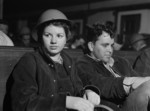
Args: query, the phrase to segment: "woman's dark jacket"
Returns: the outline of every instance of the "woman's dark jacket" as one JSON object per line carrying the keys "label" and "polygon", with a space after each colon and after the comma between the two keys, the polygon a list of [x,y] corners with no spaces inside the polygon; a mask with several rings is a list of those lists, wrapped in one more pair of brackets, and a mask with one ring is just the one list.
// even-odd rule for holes
{"label": "woman's dark jacket", "polygon": [[124,101],[127,95],[123,87],[123,80],[125,76],[135,76],[137,75],[135,71],[132,70],[131,66],[128,61],[120,57],[115,56],[113,57],[115,62],[114,63],[113,67],[112,67],[115,72],[121,76],[122,77],[114,77],[105,67],[101,61],[98,62],[86,55],[79,57],[76,63],[77,68],[79,76],[81,79],[84,85],[92,85],[90,84],[97,86],[100,90],[102,99],[110,101],[116,104],[120,104],[120,102]]}
{"label": "woman's dark jacket", "polygon": [[65,68],[67,73],[67,77],[63,77],[58,76],[57,72],[59,72],[59,69],[56,69],[56,64],[47,56],[46,55],[44,51],[40,49],[40,50],[30,53],[24,55],[16,66],[13,72],[14,83],[13,86],[11,93],[12,99],[12,107],[14,111],[66,111],[66,95],[70,95],[74,96],[79,94],[79,96],[82,89],[83,89],[82,84],[79,78],[76,74],[76,71],[72,61],[69,56],[63,52],[61,54]]}

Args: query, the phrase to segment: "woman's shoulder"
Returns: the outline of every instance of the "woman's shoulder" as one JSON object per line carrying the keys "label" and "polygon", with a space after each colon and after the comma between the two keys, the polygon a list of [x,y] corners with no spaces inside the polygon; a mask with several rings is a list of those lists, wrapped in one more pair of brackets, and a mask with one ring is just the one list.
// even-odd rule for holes
{"label": "woman's shoulder", "polygon": [[39,59],[39,54],[36,52],[28,52],[26,53],[21,57],[20,61],[27,61],[25,62],[30,61],[31,61],[37,58],[38,57]]}

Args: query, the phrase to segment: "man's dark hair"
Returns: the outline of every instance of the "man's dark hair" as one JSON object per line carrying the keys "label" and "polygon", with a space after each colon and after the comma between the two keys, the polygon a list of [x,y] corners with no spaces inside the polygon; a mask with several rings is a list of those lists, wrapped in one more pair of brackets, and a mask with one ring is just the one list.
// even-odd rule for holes
{"label": "man's dark hair", "polygon": [[90,53],[89,49],[88,48],[88,44],[89,42],[93,42],[94,43],[98,40],[99,36],[101,36],[103,32],[105,32],[109,34],[111,38],[114,38],[114,35],[112,27],[109,25],[104,25],[99,23],[95,23],[97,24],[93,24],[92,26],[87,26],[87,30],[86,41],[86,45],[85,43],[86,47],[86,51],[85,49],[84,53]]}

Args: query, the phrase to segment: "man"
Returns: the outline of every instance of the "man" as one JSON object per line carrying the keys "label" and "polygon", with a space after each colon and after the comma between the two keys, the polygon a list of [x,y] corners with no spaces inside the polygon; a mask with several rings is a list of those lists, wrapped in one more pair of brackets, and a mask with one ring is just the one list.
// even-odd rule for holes
{"label": "man", "polygon": [[139,54],[135,61],[133,65],[133,69],[138,72],[139,72],[140,75],[146,77],[144,76],[149,76],[150,74],[149,75],[150,69],[150,47],[148,48],[147,48],[140,53],[140,56]]}
{"label": "man", "polygon": [[[133,70],[128,61],[124,59],[121,57],[113,56],[113,50],[114,40],[113,33],[111,29],[111,28],[101,24],[94,24],[93,27],[89,28],[89,32],[87,42],[87,50],[85,55],[84,56],[79,58],[76,63],[78,73],[84,85],[95,85],[100,89],[101,93],[102,105],[104,100],[106,104],[108,102],[107,101],[112,103],[111,107],[115,108],[115,110],[124,111],[148,111],[148,105],[150,94],[150,77],[146,77],[144,78],[140,77],[136,77],[137,73]],[[114,103],[115,105],[117,107],[114,107]]]}
{"label": "man", "polygon": [[150,52],[149,54],[150,50],[150,46],[147,44],[149,44],[148,41],[149,35],[147,34],[133,34],[131,38],[131,44],[132,46],[135,51],[141,51],[140,53],[135,60],[134,64],[133,65],[133,69],[139,73],[141,77],[142,76],[146,76],[150,75],[149,73],[150,71]]}
{"label": "man", "polygon": [[147,49],[147,45],[146,41],[147,37],[142,34],[135,33],[131,35],[131,39],[130,42],[131,46],[133,49],[133,50],[137,51],[141,51],[145,49],[146,47]]}

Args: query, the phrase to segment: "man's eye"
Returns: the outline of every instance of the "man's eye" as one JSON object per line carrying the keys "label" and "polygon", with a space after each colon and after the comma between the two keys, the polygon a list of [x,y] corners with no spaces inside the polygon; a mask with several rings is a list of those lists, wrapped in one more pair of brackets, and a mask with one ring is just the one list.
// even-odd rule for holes
{"label": "man's eye", "polygon": [[107,44],[103,44],[103,47],[107,47],[108,45]]}
{"label": "man's eye", "polygon": [[112,44],[111,47],[114,47],[114,44]]}
{"label": "man's eye", "polygon": [[115,44],[112,44],[111,47],[114,48]]}

